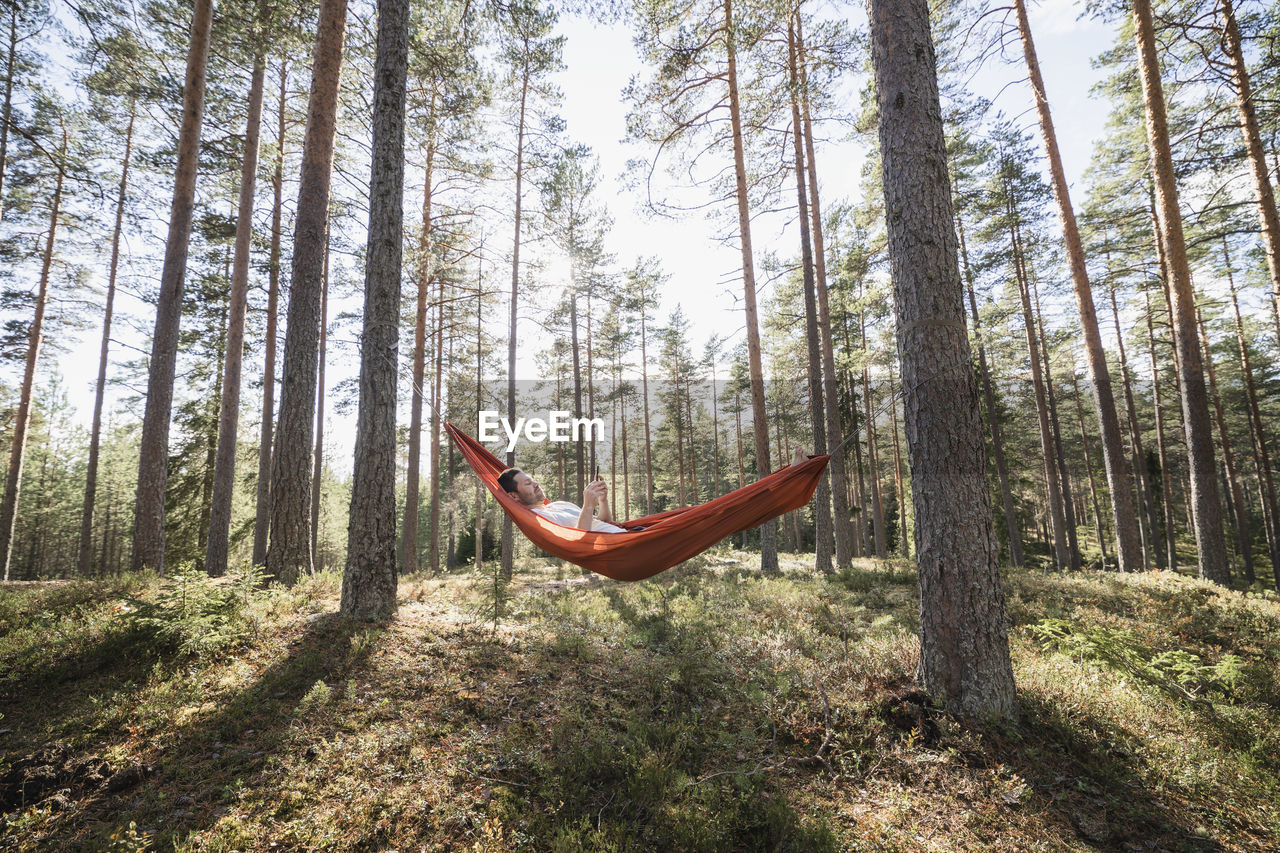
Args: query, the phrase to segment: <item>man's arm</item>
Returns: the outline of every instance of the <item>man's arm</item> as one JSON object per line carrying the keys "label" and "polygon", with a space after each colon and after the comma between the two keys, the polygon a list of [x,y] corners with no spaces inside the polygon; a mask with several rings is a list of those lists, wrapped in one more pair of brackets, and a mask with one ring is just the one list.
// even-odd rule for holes
{"label": "man's arm", "polygon": [[607,486],[603,480],[599,480],[602,489],[598,503],[598,512],[597,517],[602,521],[612,523],[613,519],[607,492]]}
{"label": "man's arm", "polygon": [[594,512],[604,493],[605,486],[603,481],[592,481],[585,489],[583,495],[583,505],[576,526],[580,529],[591,531]]}

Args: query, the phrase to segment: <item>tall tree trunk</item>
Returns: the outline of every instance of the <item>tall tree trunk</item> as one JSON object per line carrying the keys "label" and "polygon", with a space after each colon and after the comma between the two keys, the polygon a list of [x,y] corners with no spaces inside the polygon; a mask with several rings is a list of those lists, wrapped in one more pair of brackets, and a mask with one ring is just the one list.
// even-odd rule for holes
{"label": "tall tree trunk", "polygon": [[1052,524],[1052,537],[1056,568],[1064,572],[1070,564],[1062,499],[1054,464],[1055,455],[1038,344],[1029,291],[1029,286],[1022,269],[1016,236],[1011,241],[1015,257],[1015,275],[1021,298],[1023,319],[1037,412],[1047,492],[1049,518]]}
{"label": "tall tree trunk", "polygon": [[173,197],[153,335],[145,410],[141,433],[133,542],[132,567],[135,571],[150,568],[163,573],[165,542],[165,488],[167,479],[168,443],[183,290],[192,221],[204,102],[205,80],[211,30],[213,0],[195,0],[183,92],[182,119],[179,133]]}
{"label": "tall tree trunk", "polygon": [[[407,575],[415,574],[419,567],[418,530],[422,423],[427,337],[426,327],[429,307],[432,270],[431,255],[433,161],[435,152],[434,137],[427,143],[422,211],[423,224],[419,243],[420,262],[416,274],[416,298],[413,352],[405,511],[401,542],[401,564],[403,573]],[[429,116],[435,111],[436,97],[434,91],[430,97]]]}
{"label": "tall tree trunk", "polygon": [[1071,372],[1072,384],[1072,389],[1080,432],[1082,440],[1082,447],[1089,486],[1090,499],[1096,534],[1100,548],[1104,569],[1109,559],[1106,538],[1095,479],[1090,458],[1090,444],[1085,425],[1084,412],[1077,378],[1073,367]]}
{"label": "tall tree trunk", "polygon": [[[207,552],[212,511],[217,453],[228,336],[228,299],[219,299],[218,335],[216,353],[215,383],[209,398],[212,402],[212,411],[207,423],[205,438],[206,455],[201,498],[201,511],[198,526],[198,551]],[[223,281],[229,281],[231,264],[230,253],[228,249]]]}
{"label": "tall tree trunk", "polygon": [[890,377],[890,407],[894,460],[895,481],[900,549],[905,560],[909,560],[911,555],[909,543],[910,539],[906,532],[906,497],[903,478],[898,433],[898,422],[896,413],[898,394],[891,370]]}
{"label": "tall tree trunk", "polygon": [[1229,499],[1235,508],[1237,541],[1243,565],[1246,588],[1250,588],[1256,580],[1256,576],[1252,550],[1252,538],[1249,518],[1236,468],[1232,447],[1226,424],[1224,409],[1219,395],[1213,358],[1202,314],[1197,310],[1197,316],[1211,399],[1213,404],[1222,448]]}
{"label": "tall tree trunk", "polygon": [[[484,408],[482,372],[483,366],[483,344],[484,340],[482,316],[484,291],[483,284],[483,243],[478,258],[476,297],[476,351],[475,380],[477,423],[477,436],[479,432],[479,411]],[[485,499],[486,489],[477,479],[475,490],[475,518],[474,522],[475,540],[475,566],[478,573],[483,572],[484,549],[483,544]]]}
{"label": "tall tree trunk", "polygon": [[[996,465],[1003,509],[1009,541],[1011,565],[1021,567],[1024,563],[1021,537],[1013,501],[999,420],[986,355],[984,339],[973,286],[973,275],[969,262],[962,218],[957,210],[956,215],[956,226],[962,267],[974,329],[974,335],[978,345],[978,362],[991,437],[992,451]],[[895,425],[895,466],[897,463],[897,442]]]}
{"label": "tall tree trunk", "polygon": [[721,494],[720,487],[721,470],[720,463],[720,436],[718,426],[718,393],[715,360],[711,360],[712,373],[711,380],[713,427],[713,468],[711,480],[710,499],[714,499]]}
{"label": "tall tree trunk", "polygon": [[1266,257],[1271,286],[1272,306],[1276,316],[1280,318],[1280,217],[1261,139],[1252,89],[1232,0],[1219,0],[1219,11],[1223,19],[1222,47],[1227,56],[1231,69],[1241,130],[1253,178],[1264,253]]}
{"label": "tall tree trunk", "polygon": [[[570,282],[570,342],[573,370],[573,390],[574,406],[573,410],[575,421],[583,418],[582,389],[582,373],[580,363],[580,344],[578,336],[577,301],[576,283]],[[586,483],[585,468],[586,462],[584,442],[574,441],[576,484],[575,495],[583,495]]]}
{"label": "tall tree trunk", "polygon": [[[868,541],[866,524],[867,510],[865,498],[864,472],[862,462],[860,431],[860,418],[857,407],[857,395],[851,369],[846,368],[844,376],[850,415],[849,432],[854,436],[851,441],[856,476],[851,481],[851,505],[857,509],[853,519],[853,556],[861,557],[870,552],[871,548]],[[853,351],[849,327],[851,311],[845,311],[842,320],[842,335],[846,353]]]}
{"label": "tall tree trunk", "polygon": [[380,201],[371,207],[368,232],[363,331],[361,341],[360,396],[353,472],[347,563],[342,586],[341,614],[349,618],[370,621],[393,619],[397,609],[396,516],[397,441],[396,429],[397,368],[402,265],[405,103],[409,44],[409,0],[380,0],[373,96],[370,198]]}
{"label": "tall tree trunk", "polygon": [[864,355],[862,373],[864,411],[867,433],[868,469],[872,503],[872,518],[874,526],[874,546],[876,558],[887,559],[887,541],[884,526],[884,516],[880,490],[880,475],[875,428],[875,419],[871,399],[871,388],[867,363],[869,355],[866,338],[865,302],[864,309],[860,312],[859,321],[861,344]]}
{"label": "tall tree trunk", "polygon": [[1176,534],[1173,517],[1171,476],[1168,466],[1168,458],[1163,421],[1163,408],[1160,397],[1159,373],[1155,352],[1154,322],[1152,317],[1149,293],[1144,291],[1146,302],[1146,312],[1151,369],[1152,394],[1159,464],[1161,471],[1161,480],[1165,543],[1165,563],[1170,570],[1177,570]]}
{"label": "tall tree trunk", "polygon": [[438,286],[438,299],[435,365],[433,400],[433,415],[431,421],[429,460],[431,470],[429,522],[428,558],[432,575],[438,575],[440,571],[440,506],[441,484],[440,451],[440,434],[443,409],[443,386],[442,382],[444,358],[443,347],[446,326],[445,321],[445,277],[440,276]]}
{"label": "tall tree trunk", "polygon": [[1148,141],[1155,180],[1160,235],[1169,261],[1175,347],[1179,353],[1178,368],[1200,577],[1219,583],[1227,583],[1228,571],[1220,500],[1218,495],[1212,433],[1194,313],[1194,299],[1179,208],[1177,185],[1169,142],[1166,112],[1150,0],[1134,0],[1132,7],[1146,112]]}
{"label": "tall tree trunk", "polygon": [[1110,279],[1110,258],[1108,252],[1108,289],[1113,312],[1122,382],[1131,441],[1132,463],[1138,485],[1139,501],[1146,518],[1143,568],[1149,571],[1153,554],[1163,563],[1162,551],[1156,546],[1158,526],[1153,495],[1150,487],[1141,433],[1141,427],[1136,412],[1120,321],[1114,281]]}
{"label": "tall tree trunk", "polygon": [[311,571],[309,513],[319,325],[319,313],[323,284],[323,259],[326,240],[338,87],[341,67],[347,0],[323,0],[320,9],[299,187],[283,367],[279,421],[272,464],[270,541],[267,558],[268,571],[282,584],[293,585],[303,570]]}
{"label": "tall tree trunk", "polygon": [[273,200],[270,251],[268,269],[268,301],[264,348],[263,399],[260,432],[252,564],[263,567],[266,563],[271,501],[271,477],[274,421],[275,372],[281,245],[281,224],[283,204],[283,173],[287,87],[287,59],[281,62],[277,123],[277,154],[272,178]]}
{"label": "tall tree trunk", "polygon": [[[729,93],[735,172],[735,189],[742,260],[744,299],[757,471],[758,476],[763,477],[771,472],[767,416],[765,406],[764,383],[758,320],[749,203],[746,178],[745,156],[738,86],[736,48],[737,29],[733,16],[732,0],[724,0],[727,65],[727,84]],[[777,522],[772,519],[761,526],[761,570],[766,574],[780,573],[777,554]]]}
{"label": "tall tree trunk", "polygon": [[[103,408],[119,258],[119,254],[132,151],[133,135],[137,104],[136,99],[131,99],[118,192],[107,287],[105,300],[98,372],[95,387],[95,396],[77,562],[79,576],[89,576],[93,549],[92,534],[99,461]],[[105,571],[105,564],[101,564],[96,575]],[[0,164],[4,155],[0,152]]]}
{"label": "tall tree trunk", "polygon": [[[524,175],[524,145],[527,102],[531,71],[526,60],[522,82],[516,147],[517,157],[515,176],[515,206],[509,328],[508,337],[507,416],[509,423],[515,424],[516,387],[517,319],[522,213],[522,186]],[[504,513],[501,548],[501,569],[503,577],[510,578],[513,570],[514,554],[513,526],[510,517]],[[506,465],[514,466],[514,451],[509,451],[506,456]]]}
{"label": "tall tree trunk", "polygon": [[327,338],[330,248],[330,242],[327,229],[326,233],[320,327],[317,380],[317,397],[315,421],[314,459],[312,476],[310,529],[311,539],[310,546],[313,572],[323,572],[319,548],[319,535],[324,447],[324,418],[325,414]]}
{"label": "tall tree trunk", "polygon": [[1072,206],[1048,100],[1035,49],[1024,0],[1014,0],[1027,68],[1034,94],[1043,139],[1049,162],[1054,196],[1057,202],[1082,330],[1102,442],[1104,467],[1112,499],[1118,560],[1121,571],[1138,571],[1141,555],[1141,544],[1129,484],[1130,480],[1108,367],[1104,351],[1081,240]]}
{"label": "tall tree trunk", "polygon": [[230,290],[229,319],[219,418],[215,469],[208,540],[205,555],[205,572],[214,577],[226,573],[227,566],[238,433],[241,383],[254,203],[265,76],[265,54],[260,48],[254,59],[250,87],[236,226],[233,267]]}
{"label": "tall tree trunk", "polygon": [[646,478],[646,493],[645,515],[654,514],[654,480],[652,460],[651,418],[647,377],[647,320],[645,304],[646,296],[642,290],[640,299],[641,307],[640,319],[641,347],[642,395],[644,432],[644,451]]}
{"label": "tall tree trunk", "polygon": [[924,688],[962,717],[1016,718],[1018,714],[986,472],[985,449],[964,318],[934,53],[929,31],[929,9],[926,0],[869,0],[872,55],[879,111],[879,131],[891,269],[906,408],[906,423],[916,515],[916,551],[921,594],[921,644],[919,676]]}
{"label": "tall tree trunk", "polygon": [[824,412],[826,425],[827,451],[831,458],[829,465],[832,498],[834,505],[833,527],[836,563],[839,568],[851,567],[852,552],[852,534],[848,496],[848,479],[843,452],[839,446],[842,438],[825,258],[824,231],[822,222],[813,133],[808,92],[807,64],[802,25],[802,16],[797,11],[796,20],[797,59],[799,64],[802,120],[810,199],[811,232],[813,243],[818,315],[818,327],[821,340]]}
{"label": "tall tree trunk", "polygon": [[18,407],[10,440],[10,454],[3,497],[0,501],[0,558],[4,562],[3,578],[10,581],[10,563],[27,434],[29,427],[36,369],[43,338],[43,323],[47,305],[54,248],[60,215],[66,164],[67,132],[64,125],[58,161],[54,165],[57,171],[55,188],[50,209],[50,216],[33,316],[28,336],[28,343]]}
{"label": "tall tree trunk", "polygon": [[18,31],[18,16],[19,4],[15,2],[9,4],[8,48],[6,55],[6,67],[3,102],[0,108],[0,220],[4,219],[4,200],[3,191],[7,168],[7,154],[9,129],[12,116],[12,96],[14,84],[14,74],[17,55]]}
{"label": "tall tree trunk", "polygon": [[1034,308],[1040,344],[1040,351],[1044,361],[1046,395],[1054,445],[1054,463],[1059,478],[1071,571],[1080,571],[1082,566],[1079,547],[1076,515],[1069,473],[1064,452],[1051,363],[1048,351],[1048,343],[1043,326],[1041,307],[1036,283],[1033,278],[1030,283],[1034,300]]}
{"label": "tall tree trunk", "polygon": [[[799,93],[800,84],[796,51],[795,24],[789,20],[788,37],[788,52],[790,71],[792,128],[800,235],[807,346],[807,366],[810,416],[815,452],[827,447],[825,394],[823,386],[821,342],[815,281],[814,254],[812,249]],[[828,574],[833,570],[832,559],[834,549],[831,488],[825,472],[817,485],[813,506],[815,525],[815,570]],[[878,528],[877,545],[883,544],[883,530]]]}
{"label": "tall tree trunk", "polygon": [[1227,260],[1227,277],[1233,310],[1234,326],[1240,355],[1241,369],[1248,401],[1250,421],[1256,459],[1261,476],[1261,497],[1264,516],[1269,519],[1270,535],[1267,541],[1275,586],[1280,591],[1280,552],[1280,514],[1278,510],[1268,443],[1261,417],[1253,370],[1247,342],[1243,328],[1239,306],[1228,255]]}

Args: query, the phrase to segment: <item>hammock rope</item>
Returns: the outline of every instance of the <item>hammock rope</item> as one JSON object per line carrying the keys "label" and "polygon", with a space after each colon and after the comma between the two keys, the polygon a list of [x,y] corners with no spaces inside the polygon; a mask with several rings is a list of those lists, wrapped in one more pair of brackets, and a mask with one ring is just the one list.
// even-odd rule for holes
{"label": "hammock rope", "polygon": [[809,457],[803,464],[787,466],[735,491],[694,507],[683,507],[617,524],[627,529],[626,533],[604,533],[561,526],[544,518],[501,488],[496,478],[508,466],[452,423],[444,422],[444,428],[467,462],[521,532],[542,550],[594,572],[619,581],[639,581],[659,573],[703,551],[727,537],[762,524],[809,503],[830,457],[826,454]]}

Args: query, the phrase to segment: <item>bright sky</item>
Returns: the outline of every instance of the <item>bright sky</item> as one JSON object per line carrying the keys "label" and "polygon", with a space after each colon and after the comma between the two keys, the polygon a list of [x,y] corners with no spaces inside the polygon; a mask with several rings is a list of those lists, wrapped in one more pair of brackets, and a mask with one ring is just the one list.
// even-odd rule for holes
{"label": "bright sky", "polygon": [[[623,267],[646,255],[659,255],[671,279],[663,298],[663,321],[678,301],[692,322],[697,351],[711,334],[732,335],[731,346],[742,338],[740,258],[738,248],[715,242],[712,225],[697,212],[680,221],[649,220],[639,213],[636,196],[623,188],[620,177],[627,159],[642,154],[623,144],[626,107],[619,96],[630,75],[641,70],[626,25],[601,26],[586,18],[565,16],[559,28],[567,37],[564,59],[567,69],[559,78],[570,140],[589,145],[601,160],[602,193],[616,224],[608,237],[608,246]],[[1068,0],[1050,0],[1032,10],[1032,23],[1068,176],[1081,197],[1080,178],[1087,165],[1093,141],[1102,132],[1108,105],[1089,101],[1088,89],[1099,76],[1090,66],[1090,59],[1111,44],[1111,30],[1095,21],[1076,21],[1082,5]],[[862,144],[835,138],[818,147],[817,156],[824,206],[829,210],[836,200],[854,198],[862,161]],[[1021,52],[1010,53],[1011,63],[991,62],[973,81],[971,88],[995,102],[1005,113],[1031,125],[1029,89],[1021,78]],[[91,415],[93,379],[97,362],[98,332],[91,330],[60,361],[79,419],[87,424]],[[782,216],[761,217],[753,233],[758,261],[770,249],[787,258],[797,253],[798,235]],[[349,471],[354,437],[354,416],[332,416],[326,431],[340,449],[332,464],[336,470]],[[547,341],[528,323],[521,326],[521,377],[535,376],[531,357]],[[328,378],[330,386],[356,371],[352,358],[330,360]],[[828,6],[826,15],[850,13],[863,25],[861,3],[842,8]],[[246,397],[241,422],[256,420],[256,404]],[[412,337],[406,333],[400,345],[403,359]],[[112,347],[115,361],[124,358],[118,345]],[[144,340],[134,345],[149,350]]]}

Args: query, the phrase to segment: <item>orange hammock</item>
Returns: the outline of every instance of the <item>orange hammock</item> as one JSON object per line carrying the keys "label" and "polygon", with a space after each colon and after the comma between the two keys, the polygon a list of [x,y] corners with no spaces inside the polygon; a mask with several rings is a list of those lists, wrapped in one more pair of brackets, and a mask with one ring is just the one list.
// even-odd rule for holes
{"label": "orange hammock", "polygon": [[604,576],[621,581],[637,581],[651,577],[699,553],[731,535],[756,526],[808,503],[828,462],[828,455],[811,456],[804,464],[785,467],[753,483],[701,505],[675,509],[625,522],[614,522],[630,531],[622,534],[587,531],[556,524],[539,515],[506,492],[496,480],[507,466],[482,445],[448,422],[444,427],[467,461],[518,528],[542,550]]}

